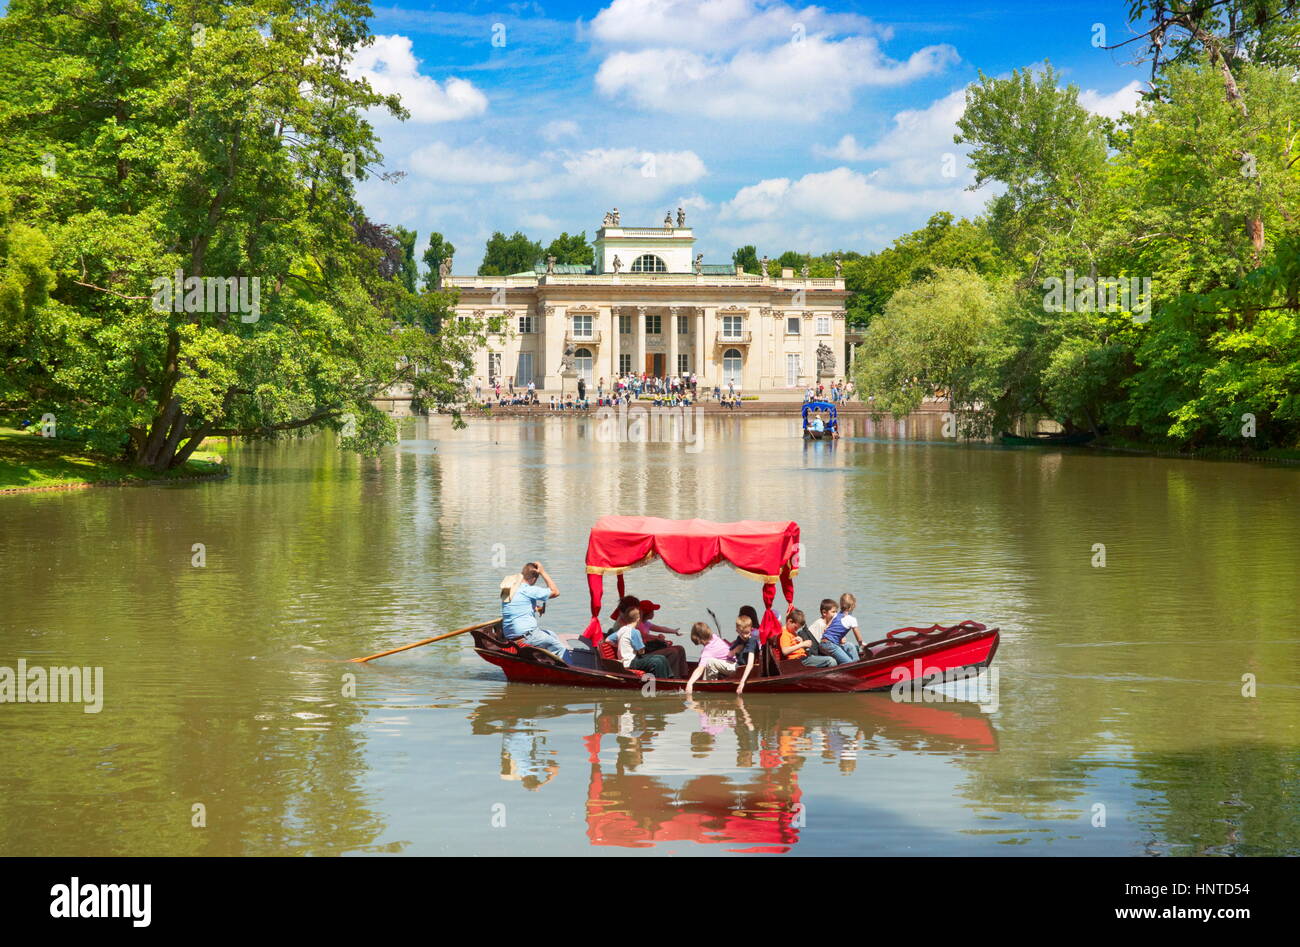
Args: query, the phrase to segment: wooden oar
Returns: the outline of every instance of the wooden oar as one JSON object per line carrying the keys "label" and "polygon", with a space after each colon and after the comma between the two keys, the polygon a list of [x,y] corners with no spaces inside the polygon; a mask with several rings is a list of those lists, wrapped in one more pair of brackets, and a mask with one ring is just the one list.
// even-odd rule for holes
{"label": "wooden oar", "polygon": [[501,619],[492,619],[444,634],[428,638],[395,648],[367,656],[350,659],[347,663],[364,663],[382,657],[473,631],[481,629],[497,624]]}

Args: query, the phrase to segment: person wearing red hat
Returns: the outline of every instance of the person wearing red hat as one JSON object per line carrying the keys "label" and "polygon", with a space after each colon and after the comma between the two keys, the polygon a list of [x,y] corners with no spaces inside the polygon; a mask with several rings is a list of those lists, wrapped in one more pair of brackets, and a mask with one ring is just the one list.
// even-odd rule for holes
{"label": "person wearing red hat", "polygon": [[627,610],[635,606],[641,612],[641,620],[637,626],[642,635],[646,652],[661,655],[669,662],[674,677],[684,678],[688,677],[688,668],[684,646],[669,644],[663,636],[667,634],[680,635],[679,629],[654,624],[650,619],[661,606],[649,600],[640,600],[634,595],[625,595],[619,602],[611,616],[617,626],[619,618]]}

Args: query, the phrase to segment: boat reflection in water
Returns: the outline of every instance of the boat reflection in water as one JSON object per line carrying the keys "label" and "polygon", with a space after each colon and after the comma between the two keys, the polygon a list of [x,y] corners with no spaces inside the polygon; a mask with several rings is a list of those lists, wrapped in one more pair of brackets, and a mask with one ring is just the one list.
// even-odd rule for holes
{"label": "boat reflection in water", "polygon": [[538,700],[532,687],[510,687],[505,695],[485,701],[472,716],[473,732],[502,734],[502,779],[519,781],[528,790],[542,790],[558,772],[562,759],[554,740],[565,716],[592,715],[591,733],[581,738],[590,772],[585,803],[587,835],[592,845],[643,848],[678,842],[727,845],[731,853],[785,853],[796,847],[806,820],[799,771],[809,759],[837,766],[845,774],[855,772],[861,751],[988,752],[997,750],[996,732],[974,705],[901,703],[884,694],[855,695],[826,708],[826,697],[796,701],[776,696],[728,697],[708,695],[685,701],[678,695],[631,701],[614,697],[593,703],[576,695],[558,700]]}

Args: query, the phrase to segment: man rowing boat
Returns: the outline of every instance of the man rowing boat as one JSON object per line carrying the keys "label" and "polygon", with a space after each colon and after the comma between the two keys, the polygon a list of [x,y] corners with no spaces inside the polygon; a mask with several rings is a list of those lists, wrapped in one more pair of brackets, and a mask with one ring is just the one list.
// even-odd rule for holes
{"label": "man rowing boat", "polygon": [[[523,566],[523,571],[503,579],[500,588],[502,607],[502,626],[504,637],[512,641],[522,640],[525,644],[545,650],[568,662],[569,654],[562,642],[551,632],[540,628],[536,615],[538,607],[547,600],[559,596],[558,587],[539,563],[531,562]],[[539,577],[547,584],[545,590],[535,584]]]}

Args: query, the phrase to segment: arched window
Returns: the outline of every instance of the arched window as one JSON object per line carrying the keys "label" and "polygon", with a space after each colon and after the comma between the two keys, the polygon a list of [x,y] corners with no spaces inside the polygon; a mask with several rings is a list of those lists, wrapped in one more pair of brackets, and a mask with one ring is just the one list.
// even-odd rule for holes
{"label": "arched window", "polygon": [[589,387],[593,381],[593,354],[588,348],[582,347],[577,349],[574,354],[575,362],[575,368],[579,376],[583,378]]}
{"label": "arched window", "polygon": [[725,351],[723,357],[723,384],[735,383],[739,384],[741,380],[742,362],[742,354],[738,349],[732,348]]}
{"label": "arched window", "polygon": [[660,273],[666,273],[667,269],[666,265],[662,259],[655,255],[651,254],[644,254],[633,261],[630,272]]}

